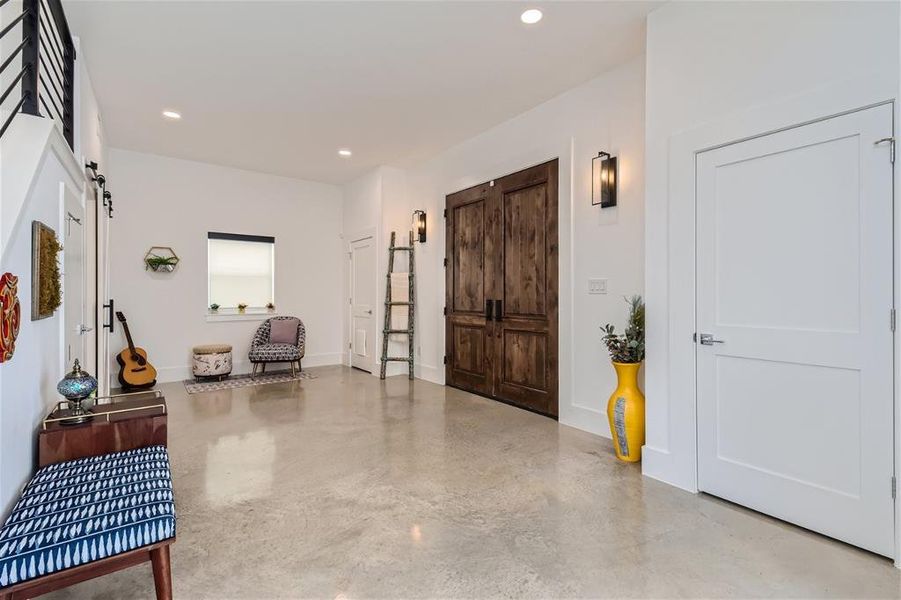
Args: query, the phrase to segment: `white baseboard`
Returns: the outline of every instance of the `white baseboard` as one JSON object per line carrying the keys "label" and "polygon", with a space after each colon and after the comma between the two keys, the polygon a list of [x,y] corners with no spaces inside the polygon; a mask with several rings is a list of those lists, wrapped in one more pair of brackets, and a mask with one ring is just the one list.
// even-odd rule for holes
{"label": "white baseboard", "polygon": [[310,367],[341,365],[342,363],[342,355],[339,351],[338,353],[324,353],[313,355],[307,355],[301,360],[303,368]]}
{"label": "white baseboard", "polygon": [[414,377],[440,385],[445,385],[445,372],[443,367],[440,368],[428,365],[420,364],[414,364]]}
{"label": "white baseboard", "polygon": [[[178,366],[157,367],[157,382],[162,383],[182,381],[193,377],[191,365]],[[303,368],[320,366],[341,365],[343,360],[343,355],[340,353],[326,353],[311,355],[307,355],[301,360]],[[246,360],[233,360],[232,374],[236,375],[250,373],[252,369],[252,362]]]}
{"label": "white baseboard", "polygon": [[559,423],[609,439],[612,438],[610,431],[606,413],[596,409],[578,405],[563,405],[562,398],[559,407]]}
{"label": "white baseboard", "polygon": [[673,476],[675,471],[673,457],[670,452],[645,445],[642,448],[642,475],[670,485],[674,486],[692,493],[698,493],[697,484],[683,477]]}

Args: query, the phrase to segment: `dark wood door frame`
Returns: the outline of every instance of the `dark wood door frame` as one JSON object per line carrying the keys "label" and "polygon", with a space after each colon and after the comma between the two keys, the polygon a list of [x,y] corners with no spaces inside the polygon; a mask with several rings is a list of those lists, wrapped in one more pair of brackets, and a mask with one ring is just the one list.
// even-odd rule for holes
{"label": "dark wood door frame", "polygon": [[556,418],[558,414],[558,328],[559,263],[558,240],[558,159],[547,162],[446,196],[446,294],[445,319],[446,339],[445,378],[449,385]]}

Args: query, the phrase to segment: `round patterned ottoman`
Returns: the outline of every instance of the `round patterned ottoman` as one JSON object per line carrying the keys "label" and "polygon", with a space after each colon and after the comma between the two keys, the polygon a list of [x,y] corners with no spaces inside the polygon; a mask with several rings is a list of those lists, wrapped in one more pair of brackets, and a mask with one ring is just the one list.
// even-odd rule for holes
{"label": "round patterned ottoman", "polygon": [[232,346],[228,344],[209,344],[207,345],[198,345],[193,348],[193,374],[195,378],[218,377],[220,380],[231,373],[232,369]]}

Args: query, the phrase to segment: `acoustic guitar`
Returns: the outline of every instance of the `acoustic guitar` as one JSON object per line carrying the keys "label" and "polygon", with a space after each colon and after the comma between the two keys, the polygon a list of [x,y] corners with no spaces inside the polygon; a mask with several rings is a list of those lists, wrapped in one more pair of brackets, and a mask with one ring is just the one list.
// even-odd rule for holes
{"label": "acoustic guitar", "polygon": [[116,316],[121,323],[129,346],[122,350],[116,357],[120,367],[118,379],[123,388],[129,390],[149,388],[155,385],[157,372],[147,359],[147,354],[144,349],[135,346],[124,315],[121,311],[117,311]]}

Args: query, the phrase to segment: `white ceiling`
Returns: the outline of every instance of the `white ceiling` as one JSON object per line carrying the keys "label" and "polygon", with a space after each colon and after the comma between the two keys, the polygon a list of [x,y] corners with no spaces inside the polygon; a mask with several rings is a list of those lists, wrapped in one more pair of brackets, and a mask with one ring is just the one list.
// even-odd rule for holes
{"label": "white ceiling", "polygon": [[[129,1],[67,0],[64,5],[74,34],[78,35],[102,109],[107,141],[111,146],[338,184],[381,164],[409,165],[473,136],[643,52],[645,16],[660,2],[407,2]],[[518,16],[526,7],[542,7],[545,19],[533,27],[522,24]],[[174,123],[160,117],[163,109],[179,110],[184,118]],[[350,148],[354,155],[348,159],[336,155],[339,148]]]}

